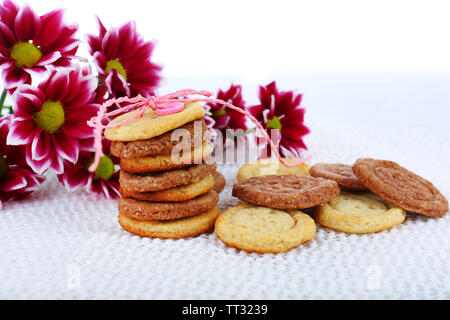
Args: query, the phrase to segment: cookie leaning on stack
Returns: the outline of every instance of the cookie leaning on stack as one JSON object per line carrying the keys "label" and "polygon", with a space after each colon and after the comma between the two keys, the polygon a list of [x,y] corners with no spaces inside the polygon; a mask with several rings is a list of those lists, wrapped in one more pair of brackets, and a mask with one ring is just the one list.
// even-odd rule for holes
{"label": "cookie leaning on stack", "polygon": [[[219,213],[217,206],[218,194],[223,188],[223,177],[216,170],[216,166],[210,162],[211,150],[207,141],[209,132],[202,118],[206,115],[204,109],[199,103],[188,103],[182,112],[168,115],[158,115],[154,110],[147,110],[142,116],[116,128],[105,130],[105,137],[112,141],[111,152],[120,159],[120,190],[122,197],[119,201],[119,222],[124,229],[140,236],[156,238],[184,238],[198,235],[210,231]],[[117,124],[132,116],[132,111],[115,119],[110,124]]]}

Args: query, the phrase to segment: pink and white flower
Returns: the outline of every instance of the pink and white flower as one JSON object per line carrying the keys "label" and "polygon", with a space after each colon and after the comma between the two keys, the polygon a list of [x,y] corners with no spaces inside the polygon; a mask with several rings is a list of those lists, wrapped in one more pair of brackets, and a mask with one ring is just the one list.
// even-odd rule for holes
{"label": "pink and white flower", "polygon": [[146,42],[141,35],[137,32],[135,22],[129,22],[119,28],[113,27],[108,31],[97,16],[99,31],[99,36],[92,35],[88,35],[87,38],[90,54],[93,56],[95,64],[103,84],[107,89],[111,97],[119,97],[124,96],[133,97],[139,95],[146,97],[150,97],[160,85],[162,79],[161,74],[162,67],[154,63],[151,59],[155,45],[153,42]]}
{"label": "pink and white flower", "polygon": [[0,210],[2,207],[4,202],[11,199],[14,200],[19,200],[24,198],[39,188],[40,184],[44,181],[43,177],[35,173],[30,169],[25,160],[25,147],[21,146],[11,146],[6,143],[7,136],[12,123],[12,116],[7,116],[0,119]]}
{"label": "pink and white flower", "polygon": [[37,15],[29,6],[20,7],[12,1],[6,0],[0,5],[0,67],[5,88],[11,93],[19,86],[23,84],[31,84],[31,73],[43,74],[46,70],[46,66],[65,67],[70,66],[71,60],[75,55],[78,49],[79,40],[74,36],[78,29],[77,25],[67,25],[63,23],[64,10],[55,10],[41,16]]}
{"label": "pink and white flower", "polygon": [[[287,157],[300,158],[303,150],[308,150],[302,138],[311,131],[304,125],[304,119],[305,109],[301,107],[302,95],[296,94],[292,91],[278,91],[275,81],[265,86],[260,86],[259,95],[260,104],[248,107],[248,111],[256,118],[265,129],[272,132],[272,136],[278,140],[281,156]],[[263,149],[263,155],[271,156],[271,148]]]}
{"label": "pink and white flower", "polygon": [[76,164],[80,150],[91,150],[93,143],[93,129],[87,125],[87,121],[96,115],[100,106],[92,101],[96,98],[97,79],[91,73],[89,69],[77,65],[72,69],[53,69],[47,78],[36,87],[25,85],[20,86],[12,97],[13,102],[14,118],[7,140],[9,145],[25,145],[25,155],[28,165],[37,173],[42,174],[50,168],[61,174],[64,170],[63,159]]}
{"label": "pink and white flower", "polygon": [[110,154],[110,142],[103,138],[103,150],[105,154],[101,159],[97,168],[93,173],[88,170],[94,159],[95,153],[88,151],[81,151],[80,153],[78,162],[74,164],[66,160],[64,162],[64,174],[58,175],[58,179],[63,186],[70,191],[83,190],[83,189],[96,194],[101,195],[109,199],[116,199],[120,197],[119,188],[119,159]]}

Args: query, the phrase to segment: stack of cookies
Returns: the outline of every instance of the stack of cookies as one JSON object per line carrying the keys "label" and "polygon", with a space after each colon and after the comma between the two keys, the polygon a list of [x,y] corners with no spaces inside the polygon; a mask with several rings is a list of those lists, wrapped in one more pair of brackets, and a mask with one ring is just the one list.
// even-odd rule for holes
{"label": "stack of cookies", "polygon": [[[162,116],[150,109],[145,112],[143,116],[116,128],[105,130],[105,137],[111,141],[111,153],[120,159],[120,190],[122,197],[119,201],[119,222],[125,230],[144,237],[161,238],[183,238],[196,236],[211,230],[219,213],[217,205],[218,195],[225,186],[225,179],[217,170],[211,159],[211,149],[208,142],[209,134],[203,118],[205,114],[204,108],[198,103],[185,104],[185,109],[178,113]],[[110,124],[117,124],[132,116],[133,111],[114,119]]]}

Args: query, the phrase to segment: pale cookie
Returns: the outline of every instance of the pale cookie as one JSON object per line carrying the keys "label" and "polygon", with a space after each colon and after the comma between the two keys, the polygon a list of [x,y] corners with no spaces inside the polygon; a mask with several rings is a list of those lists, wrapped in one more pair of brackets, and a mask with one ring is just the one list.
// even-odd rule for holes
{"label": "pale cookie", "polygon": [[[131,121],[119,127],[108,129],[105,130],[104,134],[107,139],[113,141],[134,141],[150,139],[161,135],[169,131],[179,128],[189,122],[203,118],[206,114],[205,109],[198,103],[187,103],[184,110],[180,112],[168,115],[158,115],[153,109],[148,109],[141,118],[134,119]],[[133,111],[120,116],[116,118],[109,123],[111,125],[118,124],[136,114],[139,111]]]}
{"label": "pale cookie", "polygon": [[121,214],[119,214],[119,223],[125,230],[136,235],[143,237],[171,239],[177,239],[193,237],[212,231],[215,221],[219,215],[219,210],[216,206],[210,210],[194,217],[186,218],[177,220],[161,221],[139,221]]}
{"label": "pale cookie", "polygon": [[138,200],[150,201],[157,202],[177,202],[189,200],[206,193],[215,188],[216,183],[214,178],[211,173],[205,177],[201,180],[192,184],[153,192],[135,192],[120,188],[120,192],[123,197],[128,198],[132,198]]}
{"label": "pale cookie", "polygon": [[[282,164],[276,159],[261,159],[254,162],[245,165],[241,167],[238,173],[237,177],[238,181],[242,181],[252,177],[260,176],[275,175],[292,175],[309,176],[309,172],[310,166],[305,163],[299,165],[294,167],[287,167]],[[294,163],[298,160],[290,159],[282,159],[288,163]]]}
{"label": "pale cookie", "polygon": [[195,164],[200,164],[211,156],[211,148],[208,142],[204,142],[202,146],[181,155],[169,155],[145,157],[130,159],[120,159],[120,168],[130,173],[148,173],[183,168]]}
{"label": "pale cookie", "polygon": [[324,226],[334,230],[350,233],[363,234],[374,233],[389,229],[404,222],[406,217],[406,212],[402,209],[395,206],[383,200],[377,196],[371,193],[354,194],[348,193],[342,193],[339,197],[329,203],[317,207],[315,213],[315,218],[317,222]]}
{"label": "pale cookie", "polygon": [[243,204],[227,210],[217,219],[215,226],[215,231],[217,235],[226,245],[251,252],[264,253],[275,253],[284,252],[297,247],[303,243],[310,241],[315,237],[316,227],[314,220],[309,216],[300,211],[294,210],[285,211],[256,206],[248,204]]}

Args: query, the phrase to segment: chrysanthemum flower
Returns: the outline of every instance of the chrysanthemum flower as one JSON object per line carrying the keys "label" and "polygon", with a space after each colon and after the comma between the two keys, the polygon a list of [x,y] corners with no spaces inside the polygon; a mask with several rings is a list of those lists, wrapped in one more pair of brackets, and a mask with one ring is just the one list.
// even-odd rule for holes
{"label": "chrysanthemum flower", "polygon": [[103,84],[111,95],[113,97],[127,96],[132,97],[139,95],[146,97],[151,96],[160,84],[162,67],[152,62],[151,58],[155,44],[151,42],[144,41],[141,35],[137,32],[135,22],[130,22],[118,28],[106,29],[97,16],[99,31],[99,36],[92,35],[88,35],[87,38],[90,54],[92,55]]}
{"label": "chrysanthemum flower", "polygon": [[[246,120],[247,122],[246,116],[232,109],[227,108],[223,105],[215,103],[208,103],[212,117],[215,121],[214,128],[222,130],[224,134],[226,129],[240,129],[247,130]],[[246,108],[246,104],[242,96],[242,87],[239,85],[234,85],[232,84],[229,89],[225,91],[220,89],[219,90],[216,98],[232,104],[235,106],[245,110]]]}
{"label": "chrysanthemum flower", "polygon": [[[296,94],[292,91],[278,91],[275,81],[265,86],[260,86],[259,95],[260,104],[248,107],[248,111],[253,115],[270,134],[269,130],[277,130],[275,136],[279,140],[280,154],[285,157],[292,157],[299,158],[302,150],[308,149],[302,138],[311,131],[304,125],[304,118],[305,110],[300,106],[302,98],[302,94]],[[271,152],[270,147],[266,154],[270,156]]]}
{"label": "chrysanthemum flower", "polygon": [[0,67],[5,88],[11,93],[21,84],[31,84],[31,78],[30,73],[36,73],[41,74],[46,71],[46,67],[50,65],[55,66],[69,66],[71,60],[78,50],[79,40],[74,37],[79,27],[66,25],[63,22],[64,10],[58,10],[52,11],[42,16],[37,15],[29,6],[20,7],[10,0],[5,0],[0,6]]}
{"label": "chrysanthemum flower", "polygon": [[41,174],[51,167],[58,173],[62,173],[64,169],[63,163],[64,159],[74,163],[78,161],[79,151],[91,149],[93,144],[93,129],[87,125],[87,121],[97,114],[99,105],[92,102],[96,95],[97,79],[90,74],[90,70],[84,69],[79,66],[75,66],[71,69],[50,70],[49,76],[36,87],[25,85],[20,86],[12,97],[15,117],[8,136],[8,144],[25,146],[26,161],[35,172]]}
{"label": "chrysanthemum flower", "polygon": [[11,116],[0,118],[0,209],[4,202],[10,199],[17,200],[24,198],[37,189],[44,180],[44,178],[36,174],[30,169],[25,160],[25,148],[22,146],[11,146],[6,144],[6,139],[11,126],[12,120]]}
{"label": "chrysanthemum flower", "polygon": [[84,189],[88,191],[105,197],[111,199],[115,199],[120,197],[119,188],[119,159],[110,154],[110,142],[105,139],[103,141],[103,150],[105,154],[101,159],[97,168],[94,173],[89,172],[89,166],[93,163],[95,154],[94,152],[86,151],[80,152],[78,163],[73,164],[66,160],[64,162],[64,174],[58,175],[58,179],[62,185],[71,191]]}

